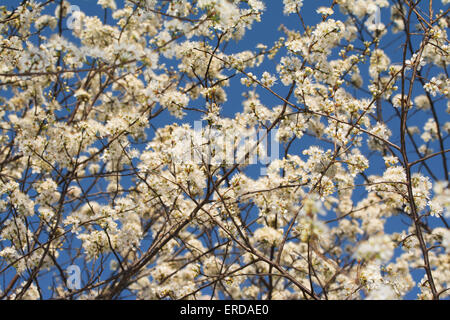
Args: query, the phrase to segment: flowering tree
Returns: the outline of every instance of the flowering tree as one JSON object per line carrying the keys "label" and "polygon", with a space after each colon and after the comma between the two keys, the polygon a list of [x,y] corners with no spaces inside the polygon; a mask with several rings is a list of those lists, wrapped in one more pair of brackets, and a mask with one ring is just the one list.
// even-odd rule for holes
{"label": "flowering tree", "polygon": [[[245,50],[240,45],[251,28],[257,28],[274,1],[250,0],[98,0],[98,7],[106,14],[90,16],[66,0],[26,0],[0,8],[0,299],[277,299],[401,299],[411,292],[420,299],[442,299],[450,296],[450,199],[447,137],[450,131],[449,89],[448,0],[330,0],[327,6],[313,8],[303,0],[279,0],[285,16],[295,22],[295,29],[280,24],[280,39]],[[268,138],[273,152],[279,147],[279,156],[267,158]],[[230,102],[234,104],[232,117],[223,115]],[[317,17],[317,23],[309,24],[305,15]]]}

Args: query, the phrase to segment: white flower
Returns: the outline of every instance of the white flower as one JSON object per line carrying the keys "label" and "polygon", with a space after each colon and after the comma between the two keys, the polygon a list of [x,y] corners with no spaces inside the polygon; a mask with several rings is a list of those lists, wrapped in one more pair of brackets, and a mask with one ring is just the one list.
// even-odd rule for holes
{"label": "white flower", "polygon": [[391,300],[396,299],[398,298],[394,290],[391,285],[380,283],[375,289],[370,291],[370,292],[366,298],[366,300]]}
{"label": "white flower", "polygon": [[290,13],[295,13],[301,8],[303,4],[303,0],[283,0],[284,7],[284,11],[283,11],[285,15],[292,14]]}
{"label": "white flower", "polygon": [[116,0],[98,0],[98,2],[97,3],[103,7],[105,10],[105,8],[109,8],[113,10],[116,10],[117,8],[115,1]]}
{"label": "white flower", "polygon": [[423,141],[427,142],[431,140],[434,140],[438,138],[437,124],[434,119],[435,118],[429,118],[424,126],[424,131],[421,137]]}
{"label": "white flower", "polygon": [[81,88],[74,93],[74,96],[82,101],[86,101],[90,99],[90,94],[85,90]]}
{"label": "white flower", "polygon": [[302,51],[303,45],[301,41],[302,40],[293,40],[286,43],[287,48],[292,51],[297,53]]}
{"label": "white flower", "polygon": [[264,72],[262,76],[261,83],[266,86],[268,87],[272,87],[276,82],[276,77],[273,76],[269,73],[268,72]]}
{"label": "white flower", "polygon": [[256,242],[268,247],[273,246],[280,244],[283,239],[283,232],[282,230],[278,230],[270,227],[263,227],[258,229],[257,229],[254,234],[254,239]]}
{"label": "white flower", "polygon": [[376,79],[381,72],[388,70],[390,62],[390,60],[383,50],[379,49],[375,49],[372,53],[370,57],[370,63],[369,72],[371,77],[375,79]]}
{"label": "white flower", "polygon": [[184,114],[183,109],[183,108],[187,106],[189,102],[189,100],[188,96],[178,91],[171,90],[166,92],[161,95],[160,101],[161,105],[167,108],[170,112],[170,113],[178,118],[182,118]]}
{"label": "white flower", "polygon": [[419,95],[414,99],[414,103],[417,107],[418,108],[423,110],[427,110],[431,107],[428,99],[426,95]]}
{"label": "white flower", "polygon": [[327,15],[332,15],[334,12],[332,8],[328,7],[320,7],[315,11],[318,13],[322,15],[329,16]]}
{"label": "white flower", "polygon": [[361,259],[373,260],[383,262],[388,262],[392,257],[394,253],[394,244],[388,235],[378,235],[370,237],[367,241],[362,242],[358,247],[356,252],[356,256]]}

